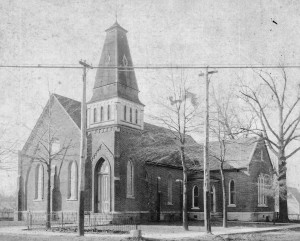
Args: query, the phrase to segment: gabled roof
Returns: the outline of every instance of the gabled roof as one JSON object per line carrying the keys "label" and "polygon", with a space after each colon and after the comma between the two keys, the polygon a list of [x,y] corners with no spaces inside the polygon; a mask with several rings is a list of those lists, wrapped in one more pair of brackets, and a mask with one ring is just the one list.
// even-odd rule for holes
{"label": "gabled roof", "polygon": [[63,107],[69,115],[79,128],[80,128],[81,124],[81,102],[56,94],[54,94],[54,95],[59,102]]}
{"label": "gabled roof", "polygon": [[[251,160],[258,142],[257,138],[243,138],[241,139],[231,140],[227,140],[226,143],[226,150],[225,155],[226,165],[228,165],[236,169],[247,168]],[[212,156],[219,155],[220,151],[220,145],[218,141],[214,141],[216,142],[210,142],[210,151]]]}
{"label": "gabled roof", "polygon": [[293,187],[288,187],[288,192],[296,199],[299,204],[300,204],[300,193],[298,189]]}

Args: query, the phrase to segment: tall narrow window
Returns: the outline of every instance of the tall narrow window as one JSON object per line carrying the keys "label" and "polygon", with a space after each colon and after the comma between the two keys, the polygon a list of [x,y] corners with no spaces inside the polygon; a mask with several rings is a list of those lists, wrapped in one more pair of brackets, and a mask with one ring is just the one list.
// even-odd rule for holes
{"label": "tall narrow window", "polygon": [[168,180],[168,204],[172,204],[172,177],[173,176],[169,175]]}
{"label": "tall narrow window", "polygon": [[135,123],[138,124],[138,110],[136,108],[135,115]]}
{"label": "tall narrow window", "polygon": [[194,186],[193,189],[193,194],[192,192],[193,196],[193,200],[192,198],[193,202],[193,208],[198,208],[199,206],[199,190],[198,186]]}
{"label": "tall narrow window", "polygon": [[130,108],[130,122],[132,122],[132,108]]}
{"label": "tall narrow window", "polygon": [[127,109],[125,105],[124,108],[124,119],[126,122]]}
{"label": "tall narrow window", "polygon": [[103,108],[101,105],[100,112],[100,120],[103,121],[104,117],[104,113]]}
{"label": "tall narrow window", "polygon": [[265,195],[265,187],[266,183],[264,182],[266,182],[265,177],[263,174],[260,174],[258,178],[258,206],[266,206],[267,204],[267,199]]}
{"label": "tall narrow window", "polygon": [[110,109],[110,105],[108,105],[107,110],[107,120],[110,120],[110,114],[111,110]]}
{"label": "tall narrow window", "polygon": [[127,197],[133,197],[134,195],[134,170],[133,163],[130,161],[128,161],[127,166]]}
{"label": "tall narrow window", "polygon": [[44,185],[44,173],[43,166],[40,164],[39,163],[36,167],[35,174],[35,199],[37,200],[41,200],[43,199]]}
{"label": "tall narrow window", "polygon": [[229,185],[229,205],[236,205],[236,193],[235,184],[234,180],[230,180]]}
{"label": "tall narrow window", "polygon": [[97,108],[94,108],[93,113],[94,117],[93,115],[94,124],[96,122],[98,122],[98,113]]}
{"label": "tall narrow window", "polygon": [[72,161],[69,165],[68,172],[68,199],[75,200],[77,199],[78,189],[78,170],[76,161]]}

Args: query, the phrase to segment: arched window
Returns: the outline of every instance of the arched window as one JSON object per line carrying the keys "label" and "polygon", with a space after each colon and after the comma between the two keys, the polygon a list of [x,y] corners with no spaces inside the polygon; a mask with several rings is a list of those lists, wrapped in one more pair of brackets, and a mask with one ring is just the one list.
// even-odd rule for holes
{"label": "arched window", "polygon": [[94,123],[97,122],[98,122],[98,113],[97,108],[94,108],[93,112],[94,116],[93,117]]}
{"label": "arched window", "polygon": [[107,120],[110,120],[110,114],[111,110],[110,109],[110,105],[108,105],[107,110]]}
{"label": "arched window", "polygon": [[229,185],[229,205],[236,205],[236,189],[234,180],[230,180]]}
{"label": "arched window", "polygon": [[100,120],[103,121],[104,117],[103,107],[101,105],[100,112]]}
{"label": "arched window", "polygon": [[133,197],[134,195],[134,169],[133,165],[131,161],[128,161],[127,166],[127,197]]}
{"label": "arched window", "polygon": [[42,200],[44,196],[44,173],[43,166],[40,164],[39,163],[36,167],[35,172],[35,199],[38,200]]}
{"label": "arched window", "polygon": [[267,206],[267,199],[265,195],[266,179],[265,175],[264,174],[260,174],[258,178],[258,206]]}
{"label": "arched window", "polygon": [[68,199],[75,200],[77,199],[78,191],[78,170],[76,161],[72,161],[69,165],[68,170]]}
{"label": "arched window", "polygon": [[198,186],[195,185],[193,188],[193,194],[192,192],[193,200],[192,198],[193,202],[193,208],[198,208],[199,206],[199,190]]}
{"label": "arched window", "polygon": [[130,122],[132,122],[132,108],[130,108]]}
{"label": "arched window", "polygon": [[124,106],[124,107],[124,119],[126,122],[127,110],[126,106]]}
{"label": "arched window", "polygon": [[173,185],[172,181],[172,177],[170,174],[168,177],[168,204],[172,204],[172,183]]}
{"label": "arched window", "polygon": [[136,108],[135,115],[135,123],[138,124],[138,110]]}

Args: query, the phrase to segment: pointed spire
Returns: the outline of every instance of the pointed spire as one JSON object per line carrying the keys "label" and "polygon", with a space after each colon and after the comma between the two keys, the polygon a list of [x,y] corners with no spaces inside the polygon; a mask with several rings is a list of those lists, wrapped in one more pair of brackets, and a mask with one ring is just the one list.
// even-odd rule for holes
{"label": "pointed spire", "polygon": [[[107,69],[99,68],[97,71],[94,85],[93,94],[92,98],[90,102],[98,101],[115,97],[121,97],[128,100],[141,104],[138,95],[139,91],[135,74],[134,69],[119,69],[115,68]],[[101,56],[99,66],[106,66],[111,67],[120,66],[124,67],[129,66],[133,66],[133,64],[126,34],[127,30],[120,26],[117,20],[111,27],[106,30],[106,37]]]}

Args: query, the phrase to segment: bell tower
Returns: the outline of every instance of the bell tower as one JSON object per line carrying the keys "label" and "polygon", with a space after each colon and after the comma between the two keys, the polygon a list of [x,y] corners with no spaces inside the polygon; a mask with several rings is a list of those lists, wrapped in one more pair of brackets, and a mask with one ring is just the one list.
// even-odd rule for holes
{"label": "bell tower", "polygon": [[133,64],[127,38],[127,31],[116,22],[111,27],[106,30],[106,36],[99,64],[99,67],[96,74],[92,97],[87,106],[88,110],[87,128],[90,129],[112,126],[125,126],[137,129],[142,130],[144,126],[144,105],[140,102],[138,94],[139,92],[134,69],[130,68]]}

